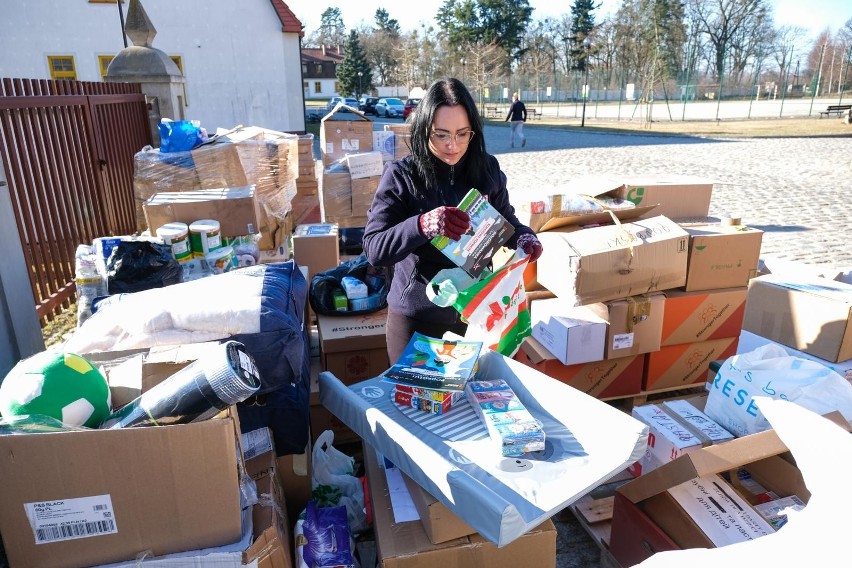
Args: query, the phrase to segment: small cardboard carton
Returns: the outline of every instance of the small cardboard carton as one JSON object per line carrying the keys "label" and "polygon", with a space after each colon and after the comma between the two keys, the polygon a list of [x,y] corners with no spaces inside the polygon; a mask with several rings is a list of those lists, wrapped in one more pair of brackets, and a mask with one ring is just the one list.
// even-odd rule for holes
{"label": "small cardboard carton", "polygon": [[259,203],[256,198],[254,186],[237,187],[203,190],[187,192],[164,192],[155,194],[145,202],[144,209],[147,225],[152,235],[156,234],[157,229],[168,223],[181,222],[188,225],[201,219],[213,219],[219,221],[221,236],[226,237],[235,237],[248,235],[260,230],[262,217]]}
{"label": "small cardboard carton", "polygon": [[689,291],[741,287],[747,286],[749,280],[757,275],[763,231],[745,226],[726,226],[718,224],[683,224],[689,235],[689,256],[685,289]]}
{"label": "small cardboard carton", "polygon": [[628,178],[624,184],[625,198],[639,206],[656,205],[652,215],[663,215],[670,218],[693,217],[706,217],[709,213],[713,184],[712,180],[697,177],[676,175]]}
{"label": "small cardboard carton", "polygon": [[608,302],[606,306],[608,310],[607,320],[609,324],[607,334],[605,359],[614,359],[638,355],[659,350],[664,319],[665,303],[665,296],[661,293],[651,293]]}
{"label": "small cardboard carton", "polygon": [[321,370],[331,372],[346,385],[378,376],[390,367],[387,352],[386,327],[387,309],[368,314],[347,316],[332,316],[318,315],[317,320],[321,357]]}
{"label": "small cardboard carton", "polygon": [[645,455],[629,467],[628,471],[635,477],[645,474],[668,462],[703,446],[703,441],[678,420],[667,412],[664,408],[655,404],[649,404],[633,407],[631,415],[649,426],[648,445]]}
{"label": "small cardboard carton", "polygon": [[555,379],[599,399],[616,398],[638,394],[641,390],[645,359],[643,355],[572,365],[564,365],[538,341],[528,336],[522,343],[514,359]]}
{"label": "small cardboard carton", "polygon": [[566,365],[571,365],[603,360],[604,356],[604,347],[607,331],[606,309],[599,303],[586,306],[574,306],[560,298],[533,300],[530,311],[532,328],[532,337],[537,340],[561,362]]}
{"label": "small cardboard carton", "polygon": [[331,223],[321,223],[317,224],[306,224],[297,226],[292,237],[292,255],[297,265],[306,266],[311,277],[330,269],[337,267],[340,263],[338,235],[338,225]]}
{"label": "small cardboard carton", "polygon": [[645,375],[643,381],[643,390],[649,391],[668,390],[692,386],[705,381],[709,364],[714,361],[727,358],[735,354],[738,338],[734,337],[684,344],[680,344],[661,347],[659,351],[653,352],[646,355]]}
{"label": "small cardboard carton", "polygon": [[[0,529],[10,564],[15,567],[66,568],[132,560],[141,552],[150,551],[157,555],[214,547],[238,541],[241,535],[240,486],[241,457],[237,414],[234,409],[211,419],[189,424],[107,430],[94,430],[0,436],[0,478],[0,498],[5,505],[0,511]],[[203,448],[203,460],[199,456],[199,448]]]}
{"label": "small cardboard carton", "polygon": [[[616,491],[613,510],[610,550],[621,566],[634,566],[657,552],[687,548],[711,548],[715,546],[706,533],[701,528],[701,521],[694,518],[675,500],[669,490],[680,485],[708,476],[736,470],[743,466],[760,485],[780,495],[796,495],[806,503],[810,496],[799,470],[781,455],[787,453],[787,449],[773,429],[723,443],[697,449],[646,474],[622,486]],[[725,484],[720,487],[731,495],[737,491],[733,486]]]}
{"label": "small cardboard carton", "polygon": [[743,324],[743,329],[782,344],[831,362],[838,362],[852,359],[852,285],[832,280],[816,278],[789,278],[767,275],[750,280]]}
{"label": "small cardboard carton", "polygon": [[684,286],[686,277],[688,234],[679,225],[662,215],[648,219],[618,225],[589,228],[569,233],[544,232],[538,235],[544,247],[544,253],[538,262],[537,273],[539,283],[561,298],[567,299],[578,305],[624,298],[629,296]]}
{"label": "small cardboard carton", "polygon": [[373,151],[373,122],[357,111],[351,110],[344,115],[348,118],[352,116],[352,120],[340,120],[341,105],[339,105],[322,118],[320,129],[320,147],[323,164],[329,165],[343,158],[348,154],[368,152]]}
{"label": "small cardboard carton", "polygon": [[374,449],[365,444],[363,453],[373,515],[376,545],[379,559],[383,568],[421,568],[427,566],[438,566],[449,568],[484,566],[491,568],[515,568],[522,565],[533,566],[537,568],[556,568],[556,530],[552,521],[548,520],[504,547],[499,548],[476,533],[435,544],[432,543],[421,520],[395,523],[393,508],[384,471],[379,463]]}
{"label": "small cardboard carton", "polygon": [[419,515],[422,525],[432,544],[437,544],[476,534],[476,531],[439,501],[406,475],[401,473],[413,503]]}
{"label": "small cardboard carton", "polygon": [[662,346],[690,343],[739,336],[746,307],[747,287],[736,288],[689,292],[678,290],[665,291],[665,309],[662,327]]}

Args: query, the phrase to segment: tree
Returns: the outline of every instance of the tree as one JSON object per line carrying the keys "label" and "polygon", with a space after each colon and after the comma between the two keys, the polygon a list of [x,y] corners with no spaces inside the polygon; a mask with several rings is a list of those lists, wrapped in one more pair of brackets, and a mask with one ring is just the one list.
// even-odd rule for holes
{"label": "tree", "polygon": [[520,49],[522,36],[532,17],[532,9],[527,0],[446,0],[436,15],[436,20],[443,30],[450,48],[457,50],[471,46],[497,45],[513,59],[519,58],[522,54]]}
{"label": "tree", "polygon": [[376,10],[374,17],[377,31],[379,31],[394,37],[398,37],[400,34],[400,27],[398,21],[390,18],[388,12],[382,8]]}
{"label": "tree", "polygon": [[764,26],[771,21],[771,10],[767,0],[688,0],[687,8],[693,16],[698,32],[708,38],[712,52],[711,66],[716,79],[720,81],[725,65],[726,58],[734,52],[746,51],[737,55],[737,60],[744,61],[744,56],[754,55],[748,52],[750,48],[741,42],[751,34],[762,34]]}
{"label": "tree", "polygon": [[[337,78],[339,82],[341,94],[359,94],[368,91],[372,88],[372,75],[369,64],[361,46],[358,33],[353,28],[346,42],[344,50],[344,59],[337,68]],[[359,78],[358,72],[362,74]]]}
{"label": "tree", "polygon": [[329,7],[321,15],[321,21],[320,26],[316,32],[311,38],[310,42],[319,46],[336,46],[343,45],[346,40],[346,30],[340,9]]}
{"label": "tree", "polygon": [[570,57],[573,62],[573,69],[580,71],[585,71],[587,65],[589,53],[585,43],[588,37],[591,41],[591,36],[594,30],[595,24],[594,12],[600,5],[595,5],[594,0],[574,0],[571,10],[571,21],[570,34],[567,39],[570,49]]}

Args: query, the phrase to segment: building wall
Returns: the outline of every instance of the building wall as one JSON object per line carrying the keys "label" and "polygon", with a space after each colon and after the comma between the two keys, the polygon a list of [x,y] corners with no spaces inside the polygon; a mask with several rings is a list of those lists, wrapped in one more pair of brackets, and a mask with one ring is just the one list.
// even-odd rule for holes
{"label": "building wall", "polygon": [[[217,128],[231,128],[239,124],[259,126],[282,131],[303,131],[305,127],[301,74],[299,34],[285,33],[269,0],[143,0],[143,5],[157,32],[152,45],[172,56],[180,56],[186,81],[187,119],[198,119],[211,133]],[[14,10],[0,9],[0,77],[51,78],[47,55],[74,55],[78,81],[101,81],[98,55],[116,55],[123,47],[118,11],[115,3],[93,3],[86,0],[0,0],[15,5]],[[126,1],[123,5],[125,16],[128,5]]]}

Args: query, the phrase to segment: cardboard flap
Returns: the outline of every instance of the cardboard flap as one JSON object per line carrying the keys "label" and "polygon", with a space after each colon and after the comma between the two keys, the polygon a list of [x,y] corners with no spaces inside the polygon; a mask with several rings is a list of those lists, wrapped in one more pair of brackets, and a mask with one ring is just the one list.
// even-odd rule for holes
{"label": "cardboard flap", "polygon": [[627,220],[642,216],[654,209],[658,205],[638,206],[633,208],[620,210],[609,210],[597,213],[585,214],[578,214],[555,217],[548,220],[539,228],[539,231],[544,231],[553,230],[562,227],[571,226],[581,224],[611,224],[612,219],[611,214],[613,214],[620,220]]}
{"label": "cardboard flap", "polygon": [[338,102],[336,106],[328,113],[321,119],[321,122],[325,122],[331,117],[345,108],[346,110],[355,114],[359,117],[360,120],[369,122],[370,121],[361,111],[357,109],[344,104],[343,102]]}

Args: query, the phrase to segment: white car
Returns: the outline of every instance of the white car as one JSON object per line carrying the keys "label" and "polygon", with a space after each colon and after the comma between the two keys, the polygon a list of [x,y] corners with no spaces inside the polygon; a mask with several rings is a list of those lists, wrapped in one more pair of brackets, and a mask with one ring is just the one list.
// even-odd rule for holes
{"label": "white car", "polygon": [[389,118],[394,117],[402,117],[405,104],[398,98],[382,98],[375,104],[375,111],[377,116]]}

